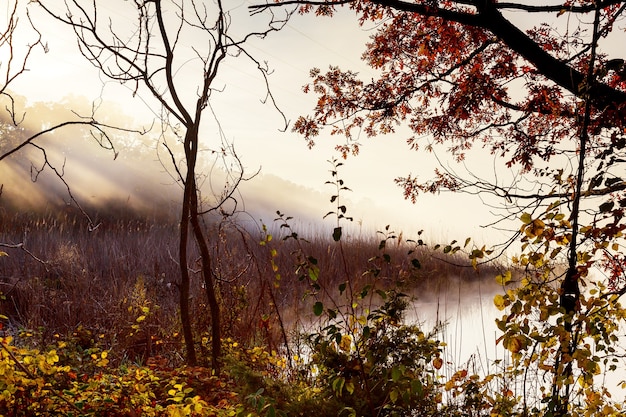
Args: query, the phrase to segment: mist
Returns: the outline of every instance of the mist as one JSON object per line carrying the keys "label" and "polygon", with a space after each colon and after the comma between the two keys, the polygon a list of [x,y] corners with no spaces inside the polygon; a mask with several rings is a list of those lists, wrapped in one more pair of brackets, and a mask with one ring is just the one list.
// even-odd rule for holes
{"label": "mist", "polygon": [[[154,125],[141,125],[125,114],[119,106],[111,103],[100,103],[96,106],[83,97],[70,96],[57,103],[28,103],[24,97],[16,96],[18,105],[24,108],[23,121],[16,127],[6,112],[0,113],[0,122],[5,132],[0,138],[0,154],[4,154],[39,132],[64,122],[82,120],[79,116],[90,117],[123,130],[105,129],[110,138],[105,140],[90,126],[68,126],[43,135],[0,162],[0,183],[3,187],[0,197],[0,207],[4,210],[36,213],[47,211],[64,210],[78,203],[89,215],[101,220],[108,217],[142,217],[165,221],[177,220],[183,187],[175,174],[173,159],[182,170],[182,156],[176,152],[177,138],[172,135],[164,139],[173,155],[163,145],[163,133]],[[279,212],[292,217],[295,223],[313,233],[333,228],[333,217],[322,220],[323,215],[334,209],[329,199],[334,190],[330,186],[325,194],[271,174],[266,174],[258,167],[246,165],[246,155],[240,155],[242,163],[246,167],[243,176],[250,179],[242,182],[221,212],[237,216],[243,224],[258,228],[261,223],[271,225]],[[224,165],[228,162],[211,150],[210,146],[221,145],[207,143],[199,172],[202,194],[208,208],[218,200],[225,187],[229,187],[240,172],[227,170]],[[352,203],[347,195],[344,201],[354,218],[356,228],[366,213],[358,208],[373,205]],[[320,185],[328,179],[320,178]]]}

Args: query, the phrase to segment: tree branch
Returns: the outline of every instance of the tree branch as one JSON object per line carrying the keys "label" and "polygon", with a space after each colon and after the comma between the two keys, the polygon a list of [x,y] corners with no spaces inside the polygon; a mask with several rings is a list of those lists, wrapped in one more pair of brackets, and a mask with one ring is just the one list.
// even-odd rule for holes
{"label": "tree branch", "polygon": [[[476,8],[476,13],[453,10],[420,3],[416,3],[399,0],[370,0],[373,4],[427,17],[435,17],[465,25],[484,29],[492,33],[508,47],[532,64],[544,76],[577,97],[581,97],[581,87],[586,79],[584,74],[556,58],[546,51],[525,33],[514,25],[501,14],[500,10],[516,8],[523,10],[528,7],[537,12],[542,11],[547,12],[564,10],[562,6],[527,6],[515,3],[498,3],[491,1],[473,1],[455,2],[467,6],[472,6]],[[626,93],[601,83],[597,82],[586,92],[591,96],[593,105],[601,110],[616,109],[622,104],[626,102]],[[272,4],[256,5],[249,6],[253,10],[260,10],[283,5],[301,5],[330,6],[350,4],[354,6],[360,4],[360,0],[331,2],[292,0]],[[593,11],[596,5],[574,7],[575,12],[581,13]],[[622,3],[616,0],[607,0],[599,6],[604,7]]]}

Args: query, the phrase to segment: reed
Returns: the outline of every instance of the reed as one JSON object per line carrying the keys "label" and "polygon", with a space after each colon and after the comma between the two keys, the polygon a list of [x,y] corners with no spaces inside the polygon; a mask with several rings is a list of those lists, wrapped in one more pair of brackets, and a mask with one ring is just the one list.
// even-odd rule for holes
{"label": "reed", "polygon": [[[177,263],[178,225],[173,216],[147,217],[116,211],[99,215],[100,227],[90,231],[80,214],[69,210],[50,210],[41,213],[4,211],[0,212],[0,242],[22,245],[4,250],[9,256],[0,258],[0,290],[4,297],[0,304],[0,313],[8,317],[8,327],[38,330],[42,345],[53,339],[55,335],[85,333],[118,353],[118,357],[146,358],[180,346],[178,335],[178,283],[179,269]],[[316,260],[319,267],[319,282],[326,288],[336,288],[348,278],[356,287],[371,283],[384,289],[401,285],[407,292],[420,295],[435,294],[452,285],[487,279],[491,282],[498,266],[489,266],[477,274],[462,254],[444,255],[426,245],[414,246],[401,238],[390,240],[383,249],[389,261],[381,263],[380,235],[352,237],[342,240],[343,254],[333,238],[319,230],[308,230],[306,236],[290,240],[279,225],[268,225],[276,232],[268,244],[259,244],[268,237],[256,228],[245,228],[230,219],[214,219],[207,222],[223,314],[223,335],[250,344],[264,343],[274,349],[285,342],[286,326],[310,320],[312,300],[305,297],[311,290],[310,281],[298,279],[296,271],[298,251]],[[192,265],[199,255],[192,253],[190,257],[194,277],[191,295],[196,333],[205,334],[210,322],[199,270]],[[138,327],[136,321],[142,314],[143,309],[150,311]],[[422,268],[416,269],[412,259],[419,259]],[[367,273],[375,267],[379,269],[378,274]]]}

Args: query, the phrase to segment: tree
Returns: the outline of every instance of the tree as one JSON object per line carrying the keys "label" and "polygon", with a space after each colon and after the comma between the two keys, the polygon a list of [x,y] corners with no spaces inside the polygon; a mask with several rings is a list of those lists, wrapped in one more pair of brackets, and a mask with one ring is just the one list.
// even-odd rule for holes
{"label": "tree", "polygon": [[[262,38],[282,27],[287,20],[277,18],[272,14],[264,21],[262,30],[239,33],[232,26],[233,16],[219,0],[210,7],[193,0],[166,2],[161,0],[118,2],[114,12],[109,4],[70,0],[60,10],[55,2],[43,1],[36,2],[50,15],[73,29],[82,55],[102,74],[108,78],[127,85],[133,90],[133,95],[147,92],[161,107],[162,138],[172,161],[174,175],[182,185],[183,191],[180,225],[179,258],[181,277],[179,284],[181,319],[187,354],[187,362],[193,366],[197,361],[192,330],[192,313],[189,308],[191,263],[189,241],[192,237],[200,254],[200,264],[211,316],[212,367],[218,372],[221,348],[220,309],[210,250],[210,239],[202,224],[203,216],[212,211],[223,210],[226,203],[231,201],[238,184],[247,177],[237,156],[219,135],[208,150],[215,157],[228,159],[235,165],[231,180],[224,186],[224,190],[211,200],[201,194],[198,177],[200,150],[206,150],[202,138],[208,135],[203,115],[211,109],[211,98],[222,85],[214,86],[224,61],[242,56],[252,61],[267,84],[267,68],[246,51],[245,45],[251,38]],[[165,142],[166,133],[174,134],[183,149],[182,164],[178,163],[177,156],[171,145]],[[133,16],[134,22],[130,24],[119,16]],[[268,87],[269,102],[274,102]]]}
{"label": "tree", "polygon": [[[496,304],[510,313],[497,323],[503,332],[502,343],[511,351],[526,388],[528,369],[553,370],[549,389],[544,389],[534,410],[547,403],[546,415],[569,415],[574,412],[576,393],[592,403],[594,374],[603,369],[616,369],[615,333],[625,314],[618,300],[626,291],[626,259],[622,256],[626,181],[622,177],[626,143],[626,68],[622,57],[610,54],[623,39],[621,28],[626,8],[625,1],[567,1],[556,4],[533,4],[490,0],[434,1],[371,0],[315,1],[298,0],[253,6],[254,11],[297,3],[302,11],[331,16],[342,4],[355,11],[361,24],[373,21],[377,26],[362,58],[381,74],[376,80],[361,80],[355,72],[332,67],[327,71],[311,70],[312,82],[303,89],[318,95],[317,104],[312,115],[300,117],[293,126],[312,147],[323,128],[346,139],[336,147],[345,156],[359,153],[360,137],[395,133],[399,125],[407,126],[411,133],[406,142],[411,149],[420,149],[423,136],[432,136],[433,143],[426,146],[427,151],[442,145],[460,162],[474,145],[481,146],[515,173],[505,183],[457,173],[441,166],[433,179],[423,181],[410,174],[395,181],[403,187],[405,197],[415,201],[419,193],[449,191],[486,194],[499,198],[505,211],[503,219],[519,219],[523,223],[516,235],[524,252],[514,260],[525,274],[515,290],[496,298]],[[469,252],[475,267],[487,251],[478,248]],[[507,273],[497,279],[505,286],[513,281]],[[523,414],[533,411],[524,394]],[[574,388],[576,380],[583,381],[580,392]],[[539,23],[526,29],[528,19]]]}

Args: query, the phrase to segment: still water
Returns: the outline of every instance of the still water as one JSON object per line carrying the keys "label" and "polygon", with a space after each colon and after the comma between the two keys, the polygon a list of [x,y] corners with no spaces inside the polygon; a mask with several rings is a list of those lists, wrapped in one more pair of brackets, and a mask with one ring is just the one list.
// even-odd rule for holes
{"label": "still water", "polygon": [[[503,335],[494,322],[507,313],[497,309],[493,301],[496,294],[504,292],[501,286],[493,284],[476,282],[472,284],[462,283],[451,284],[444,290],[436,294],[417,296],[407,312],[407,319],[419,323],[425,332],[440,324],[436,338],[445,343],[444,356],[452,373],[456,369],[464,368],[479,375],[485,375],[500,371],[511,364],[510,355],[497,340]],[[617,371],[602,373],[595,378],[597,386],[605,386],[616,400],[626,397],[626,391],[620,388],[622,381],[626,380],[626,360],[622,357],[617,364]],[[626,336],[623,329],[619,336],[619,341],[615,347],[621,352],[626,344]]]}
{"label": "still water", "polygon": [[416,295],[407,312],[407,320],[417,322],[425,332],[438,326],[437,339],[445,343],[444,351],[445,359],[451,364],[458,366],[469,364],[480,374],[486,374],[492,371],[493,362],[497,360],[508,361],[508,356],[504,348],[495,342],[501,333],[496,327],[495,320],[504,314],[494,306],[493,298],[501,288],[482,282],[471,283],[461,282],[451,282],[445,288],[433,294]]}

